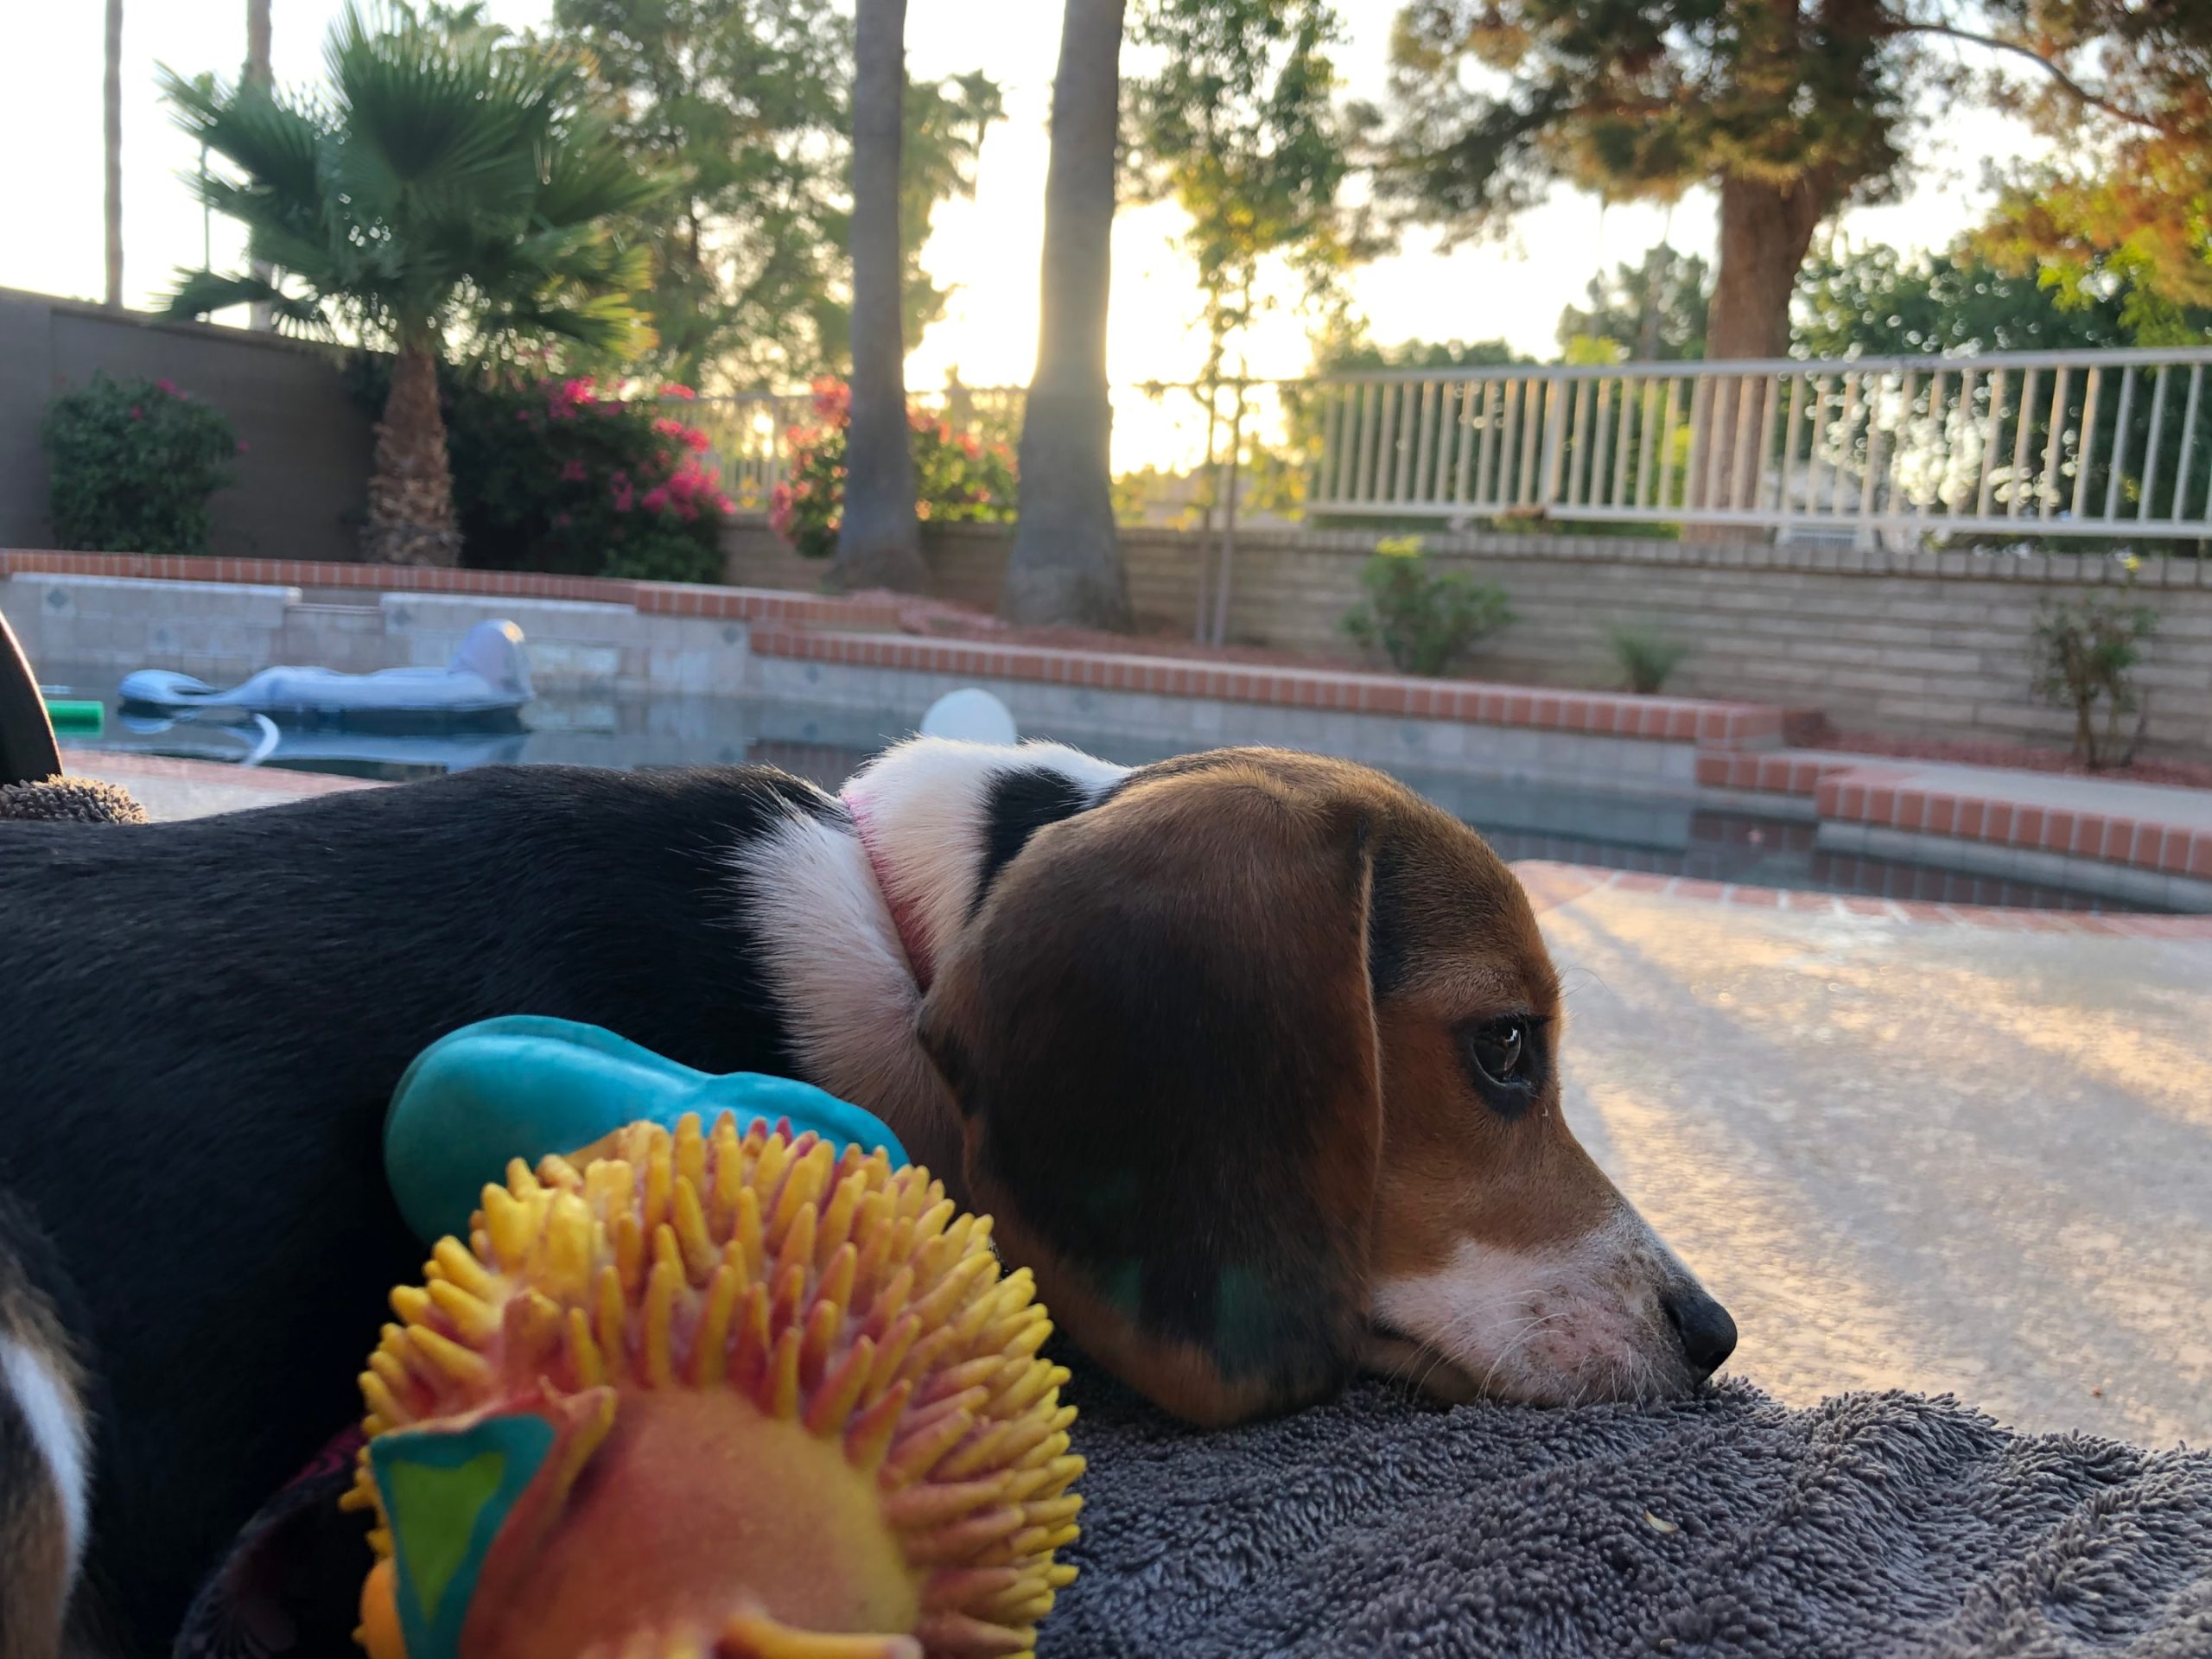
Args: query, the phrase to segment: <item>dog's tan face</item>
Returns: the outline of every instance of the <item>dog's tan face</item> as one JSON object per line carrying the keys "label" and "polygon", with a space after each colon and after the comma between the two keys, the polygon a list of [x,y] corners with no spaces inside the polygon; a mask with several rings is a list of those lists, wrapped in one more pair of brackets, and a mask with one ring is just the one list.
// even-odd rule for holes
{"label": "dog's tan face", "polygon": [[1035,831],[953,941],[922,1012],[921,1035],[959,1104],[968,1198],[993,1212],[1008,1258],[1032,1267],[1058,1319],[1085,1350],[1166,1408],[1198,1421],[1224,1422],[1317,1396],[1359,1368],[1401,1376],[1448,1398],[1484,1395],[1542,1403],[1680,1394],[1704,1378],[1733,1347],[1733,1326],[1574,1141],[1560,1109],[1558,982],[1524,893],[1479,836],[1378,773],[1343,762],[1272,751],[1223,751],[1141,770],[1101,804]]}

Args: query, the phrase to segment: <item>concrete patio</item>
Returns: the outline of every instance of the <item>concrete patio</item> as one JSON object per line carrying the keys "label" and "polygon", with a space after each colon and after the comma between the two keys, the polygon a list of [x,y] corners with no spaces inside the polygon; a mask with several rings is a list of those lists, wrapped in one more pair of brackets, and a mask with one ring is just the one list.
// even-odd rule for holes
{"label": "concrete patio", "polygon": [[[1899,1388],[1957,1395],[2029,1431],[2078,1430],[2153,1443],[2212,1441],[2212,937],[2131,938],[2053,924],[2051,931],[1743,904],[1556,880],[1552,866],[1530,886],[1555,897],[1542,921],[1568,988],[1568,1116],[1592,1152],[1735,1315],[1744,1335],[1732,1368],[1796,1404],[1842,1389]],[[2164,922],[2178,936],[2203,925]]]}

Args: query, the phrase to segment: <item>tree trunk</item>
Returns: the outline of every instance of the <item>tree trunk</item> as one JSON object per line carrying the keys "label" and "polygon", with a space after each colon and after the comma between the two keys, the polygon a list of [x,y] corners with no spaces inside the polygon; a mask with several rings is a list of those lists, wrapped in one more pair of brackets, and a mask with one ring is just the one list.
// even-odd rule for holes
{"label": "tree trunk", "polygon": [[[242,79],[245,84],[268,88],[272,86],[271,52],[271,0],[247,0],[247,54]],[[273,310],[265,301],[251,306],[249,326],[253,331],[270,332],[273,327]],[[264,282],[274,283],[275,268],[258,259],[251,264],[251,275]]]}
{"label": "tree trunk", "polygon": [[121,72],[123,28],[123,0],[107,0],[105,16],[104,102],[105,179],[105,302],[109,308],[120,308],[123,304],[122,175],[122,111]]}
{"label": "tree trunk", "polygon": [[[1707,318],[1707,360],[1777,359],[1788,354],[1790,307],[1795,283],[1817,225],[1834,206],[1829,185],[1810,175],[1784,188],[1731,175],[1721,181],[1719,264]],[[1688,483],[1688,500],[1717,509],[1756,505],[1766,458],[1740,454],[1739,441],[1755,445],[1762,418],[1761,398],[1775,396],[1775,383],[1752,386],[1752,404],[1738,431],[1745,384],[1738,379],[1713,378],[1699,421],[1696,467]],[[1754,525],[1690,526],[1687,535],[1695,540],[1764,539],[1766,532]]]}
{"label": "tree trunk", "polygon": [[394,362],[392,382],[383,418],[377,429],[373,470],[368,486],[366,521],[361,538],[362,558],[372,563],[452,567],[460,563],[461,541],[454,512],[445,429],[439,401],[436,355],[427,344],[403,346]]}
{"label": "tree trunk", "polygon": [[1106,375],[1106,343],[1118,131],[1118,60],[1126,0],[1066,0],[1054,92],[1045,212],[1039,346],[1020,441],[1020,512],[1001,601],[1001,614],[1016,622],[1128,629],[1133,623],[1113,515],[1109,467],[1111,413]]}
{"label": "tree trunk", "polygon": [[879,587],[918,593],[926,584],[916,510],[916,486],[903,373],[899,183],[904,85],[903,32],[907,0],[857,0],[854,87],[850,414],[847,438],[847,478],[833,573],[845,591]]}

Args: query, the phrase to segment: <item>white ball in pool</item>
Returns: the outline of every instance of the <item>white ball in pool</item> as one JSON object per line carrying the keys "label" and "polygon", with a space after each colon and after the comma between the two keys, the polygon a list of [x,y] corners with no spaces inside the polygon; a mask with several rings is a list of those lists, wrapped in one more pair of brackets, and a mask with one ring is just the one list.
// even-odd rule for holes
{"label": "white ball in pool", "polygon": [[972,687],[955,690],[938,699],[924,715],[918,728],[922,735],[995,746],[1014,746],[1019,740],[1014,720],[1004,704],[988,691]]}

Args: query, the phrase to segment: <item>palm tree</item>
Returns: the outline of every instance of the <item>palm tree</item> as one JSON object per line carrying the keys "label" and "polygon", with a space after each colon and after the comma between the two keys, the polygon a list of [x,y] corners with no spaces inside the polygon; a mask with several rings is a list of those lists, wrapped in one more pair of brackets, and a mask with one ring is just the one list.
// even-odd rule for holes
{"label": "palm tree", "polygon": [[123,0],[107,0],[105,18],[104,98],[105,194],[105,303],[113,309],[123,305],[122,177],[121,162],[122,126],[121,69],[123,13]]}
{"label": "palm tree", "polygon": [[[247,0],[247,51],[241,81],[267,89],[273,86],[271,62],[271,0]],[[250,327],[256,331],[267,332],[273,327],[273,315],[267,303],[257,303],[251,308]],[[255,262],[251,268],[253,276],[265,282],[274,280],[274,269],[264,262]]]}
{"label": "palm tree", "polygon": [[907,0],[857,0],[853,101],[853,204],[849,235],[852,264],[850,416],[847,440],[847,478],[834,571],[847,590],[878,586],[918,592],[925,584],[905,387],[899,195],[904,87],[903,31]]}
{"label": "palm tree", "polygon": [[1012,621],[1128,629],[1132,617],[1112,511],[1109,467],[1111,418],[1105,366],[1111,227],[1115,205],[1119,87],[1118,60],[1126,0],[1066,0],[1054,91],[1045,213],[1039,346],[1020,442],[1020,515],[1001,600],[1001,612]]}
{"label": "palm tree", "polygon": [[165,70],[164,86],[185,127],[243,176],[212,176],[202,188],[211,206],[246,225],[249,257],[270,265],[274,277],[185,271],[168,308],[173,315],[201,315],[242,303],[267,302],[282,328],[331,337],[341,327],[395,353],[391,390],[378,436],[361,547],[371,562],[452,565],[460,553],[436,371],[449,347],[478,362],[512,360],[518,349],[555,345],[609,354],[628,343],[638,320],[626,296],[644,282],[644,248],[624,245],[609,228],[611,216],[635,213],[658,195],[663,183],[633,170],[600,120],[583,112],[584,80],[573,58],[519,48],[486,31],[448,30],[399,12],[372,27],[349,4],[326,46],[328,96],[289,100],[255,85],[207,92]]}

